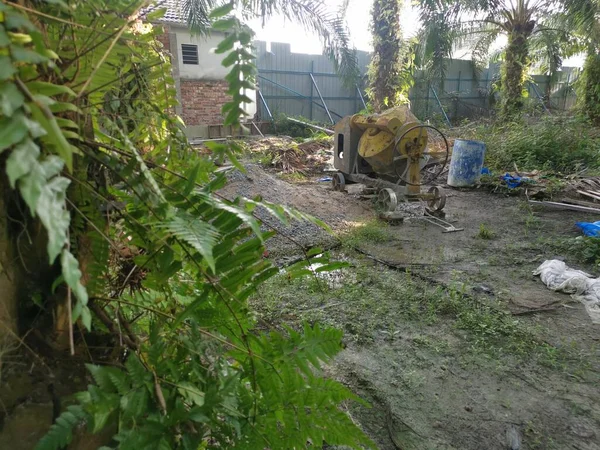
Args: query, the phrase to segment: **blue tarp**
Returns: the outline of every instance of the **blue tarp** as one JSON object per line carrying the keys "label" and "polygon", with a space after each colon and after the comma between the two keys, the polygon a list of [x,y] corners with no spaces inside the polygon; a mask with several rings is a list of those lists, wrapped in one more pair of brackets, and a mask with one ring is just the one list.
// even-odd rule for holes
{"label": "blue tarp", "polygon": [[598,221],[593,223],[581,222],[576,222],[576,226],[582,230],[585,236],[592,237],[596,237],[600,236],[600,221]]}

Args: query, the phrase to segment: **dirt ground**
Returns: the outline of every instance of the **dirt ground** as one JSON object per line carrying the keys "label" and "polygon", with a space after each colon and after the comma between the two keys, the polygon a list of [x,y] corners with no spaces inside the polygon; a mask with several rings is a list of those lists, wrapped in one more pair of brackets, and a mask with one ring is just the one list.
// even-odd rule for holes
{"label": "dirt ground", "polygon": [[[345,329],[345,348],[328,371],[372,404],[372,409],[351,405],[348,412],[382,449],[600,449],[599,327],[592,324],[583,306],[566,295],[549,291],[531,272],[546,259],[559,258],[576,267],[582,268],[571,256],[568,241],[578,235],[573,223],[579,220],[592,221],[593,217],[571,212],[531,210],[521,197],[502,197],[479,190],[449,190],[445,219],[465,231],[444,234],[440,227],[421,221],[410,221],[390,227],[377,222],[371,202],[359,199],[360,185],[349,186],[349,193],[332,192],[328,183],[315,181],[323,174],[301,183],[291,183],[251,165],[247,176],[235,175],[226,189],[228,197],[260,195],[267,200],[281,202],[329,222],[337,238],[301,223],[279,231],[295,237],[294,244],[281,235],[270,243],[273,259],[298,254],[297,244],[330,246],[341,238],[343,245],[334,255],[351,263],[353,268],[343,270],[336,280],[275,281],[254,300],[255,309],[272,323],[318,321]],[[372,257],[389,264],[376,263]]]}
{"label": "dirt ground", "polygon": [[[416,219],[392,226],[378,220],[371,201],[360,199],[361,185],[350,185],[347,193],[333,192],[323,173],[304,179],[287,177],[249,163],[247,173],[232,172],[222,194],[230,198],[261,196],[264,200],[280,203],[321,219],[332,227],[331,234],[308,222],[295,222],[285,227],[263,210],[258,212],[267,227],[280,233],[268,242],[268,257],[282,265],[302,255],[299,246],[329,248],[334,258],[346,261],[352,266],[320,278],[288,279],[284,275],[268,282],[250,302],[257,313],[275,328],[285,323],[295,327],[304,321],[343,328],[345,348],[326,370],[328,375],[342,381],[371,405],[370,409],[355,403],[346,405],[348,413],[382,450],[464,449],[469,450],[506,449],[600,449],[600,335],[598,326],[592,324],[583,307],[568,296],[550,291],[531,272],[545,259],[560,258],[572,266],[594,272],[592,268],[580,265],[570,247],[578,233],[573,224],[578,220],[593,221],[595,217],[571,212],[531,210],[520,196],[507,197],[478,190],[449,190],[445,219],[464,231],[446,234],[437,226]],[[64,376],[60,365],[48,367],[16,360],[5,384],[13,386],[11,392],[0,390],[5,415],[13,417],[0,425],[0,448],[31,449],[45,430],[38,425],[42,421],[49,426],[57,402],[45,383],[35,383],[51,374],[59,398],[85,386],[87,376],[80,370]],[[82,448],[98,448],[91,439]],[[17,419],[27,427],[14,427]]]}

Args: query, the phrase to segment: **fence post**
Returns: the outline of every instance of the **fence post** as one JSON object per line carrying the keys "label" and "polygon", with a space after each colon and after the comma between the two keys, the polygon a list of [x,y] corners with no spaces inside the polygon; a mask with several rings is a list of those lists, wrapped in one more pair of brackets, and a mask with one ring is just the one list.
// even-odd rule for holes
{"label": "fence post", "polygon": [[568,75],[566,85],[564,89],[563,90],[563,99],[564,97],[563,104],[563,111],[567,110],[566,109],[566,106],[568,91],[570,88],[570,78],[571,72],[569,72]]}
{"label": "fence post", "polygon": [[486,93],[486,96],[484,100],[484,107],[488,110],[488,114],[489,116],[490,104],[489,106],[490,93],[488,90],[488,84],[490,68],[488,63],[488,68],[486,72],[486,77],[485,82],[484,89]]}
{"label": "fence post", "polygon": [[462,71],[459,70],[457,84],[457,92],[455,101],[454,116],[453,118],[455,121],[458,116],[458,106],[460,98],[461,86],[461,75]]}
{"label": "fence post", "polygon": [[[313,85],[311,81],[310,105],[310,108],[309,117],[312,122],[313,119]],[[311,60],[311,65],[310,74],[311,78],[314,71],[314,60]]]}
{"label": "fence post", "polygon": [[426,96],[425,115],[426,118],[429,118],[429,103],[430,99],[429,95],[430,87],[431,86],[429,81],[428,79],[426,86],[426,92],[427,92]]}

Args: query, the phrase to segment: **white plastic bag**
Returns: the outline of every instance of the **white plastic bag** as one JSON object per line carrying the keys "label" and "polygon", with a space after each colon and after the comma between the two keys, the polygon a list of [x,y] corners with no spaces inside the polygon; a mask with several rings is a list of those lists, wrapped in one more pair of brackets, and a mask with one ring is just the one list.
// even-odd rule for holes
{"label": "white plastic bag", "polygon": [[543,283],[550,289],[554,291],[568,293],[575,299],[583,303],[593,323],[600,324],[600,279],[581,271],[569,268],[563,261],[557,260],[547,260],[536,269],[532,274],[539,275]]}

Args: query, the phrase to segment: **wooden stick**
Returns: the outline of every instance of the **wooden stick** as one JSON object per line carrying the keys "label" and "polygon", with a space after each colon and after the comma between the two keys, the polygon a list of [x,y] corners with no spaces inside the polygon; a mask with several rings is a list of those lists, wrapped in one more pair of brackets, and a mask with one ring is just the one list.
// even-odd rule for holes
{"label": "wooden stick", "polygon": [[545,201],[537,201],[529,200],[529,203],[532,204],[543,206],[556,209],[565,209],[569,210],[585,212],[590,213],[600,214],[600,209],[581,206],[564,203],[553,202]]}
{"label": "wooden stick", "polygon": [[594,208],[600,206],[600,204],[594,202],[576,199],[567,198],[562,200],[564,201],[562,202],[566,203],[582,206]]}

